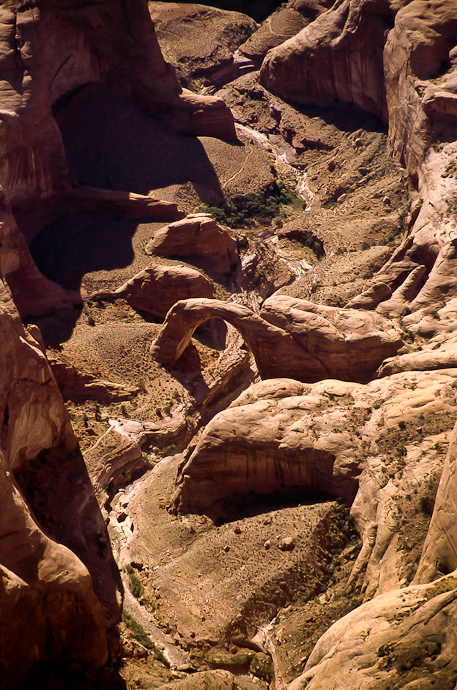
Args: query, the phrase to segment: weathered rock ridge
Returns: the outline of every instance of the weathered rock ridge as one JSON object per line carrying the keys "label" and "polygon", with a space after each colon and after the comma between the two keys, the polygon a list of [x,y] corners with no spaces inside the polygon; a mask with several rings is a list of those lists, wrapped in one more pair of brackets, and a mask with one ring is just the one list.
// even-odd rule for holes
{"label": "weathered rock ridge", "polygon": [[374,314],[352,310],[342,310],[284,296],[272,296],[264,302],[259,316],[243,305],[232,302],[225,303],[215,300],[196,299],[179,301],[170,311],[158,336],[151,346],[151,355],[161,363],[174,364],[181,356],[188,345],[197,326],[212,318],[223,318],[239,330],[254,355],[261,378],[290,377],[302,381],[312,382],[327,378],[339,378],[344,380],[367,381],[385,357],[402,347],[401,333],[387,321]]}

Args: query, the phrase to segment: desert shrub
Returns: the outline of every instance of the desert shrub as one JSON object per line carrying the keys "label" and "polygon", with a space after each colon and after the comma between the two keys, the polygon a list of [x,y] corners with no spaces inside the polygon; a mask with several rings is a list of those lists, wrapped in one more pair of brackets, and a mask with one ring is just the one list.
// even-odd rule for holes
{"label": "desert shrub", "polygon": [[267,224],[280,217],[280,207],[299,202],[297,195],[280,181],[276,181],[263,190],[255,194],[239,195],[234,195],[220,206],[207,206],[205,211],[212,214],[217,222],[233,228],[253,225],[254,223]]}
{"label": "desert shrub", "polygon": [[127,564],[125,567],[125,572],[126,570],[129,580],[129,587],[133,595],[138,599],[142,596],[144,592],[144,588],[141,582],[137,576],[131,564]]}
{"label": "desert shrub", "polygon": [[122,619],[125,624],[132,632],[136,640],[142,644],[145,648],[149,649],[153,649],[155,646],[151,640],[146,633],[144,629],[139,622],[125,610],[123,610],[122,615]]}

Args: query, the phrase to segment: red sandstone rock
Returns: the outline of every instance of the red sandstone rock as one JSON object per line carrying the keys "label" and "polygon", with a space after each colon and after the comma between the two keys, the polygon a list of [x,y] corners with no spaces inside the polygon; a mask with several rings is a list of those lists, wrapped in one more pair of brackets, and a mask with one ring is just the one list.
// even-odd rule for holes
{"label": "red sandstone rock", "polygon": [[105,527],[61,397],[45,357],[37,343],[22,326],[8,290],[2,281],[0,285],[0,338],[2,345],[2,365],[0,369],[0,412],[3,423],[3,433],[0,445],[0,566],[1,592],[0,647],[1,683],[3,688],[17,688],[21,686],[33,662],[65,656],[81,664],[103,665],[107,658],[106,625],[113,626],[119,621],[118,584],[113,577],[113,563],[107,543]]}
{"label": "red sandstone rock", "polygon": [[133,308],[161,318],[165,317],[170,308],[179,300],[199,297],[210,298],[214,296],[211,282],[201,273],[186,266],[166,265],[151,265],[136,275],[113,292],[101,292],[92,294],[89,299],[122,298]]}
{"label": "red sandstone rock", "polygon": [[230,274],[241,262],[238,254],[237,243],[226,229],[222,228],[211,216],[203,213],[188,216],[184,219],[171,224],[156,232],[153,238],[145,247],[145,253],[168,257],[186,257],[191,263],[195,262],[202,265],[209,274]]}
{"label": "red sandstone rock", "polygon": [[0,273],[4,278],[10,288],[16,308],[23,319],[48,312],[55,309],[64,309],[71,308],[73,303],[80,301],[79,295],[68,292],[55,283],[44,277],[37,268],[28,248],[24,237],[18,229],[11,211],[11,206],[5,194],[0,189]]}
{"label": "red sandstone rock", "polygon": [[367,382],[384,358],[396,353],[402,343],[399,331],[388,322],[377,315],[316,305],[310,302],[283,296],[273,296],[264,302],[260,317],[246,307],[232,302],[204,299],[194,299],[178,302],[168,314],[158,337],[151,347],[151,353],[160,363],[171,364],[176,362],[189,344],[195,328],[211,318],[222,318],[238,329],[253,353],[262,378],[287,377],[309,382],[329,378]]}
{"label": "red sandstone rock", "polygon": [[19,2],[13,2],[2,8],[0,19],[2,29],[0,47],[2,70],[0,82],[0,97],[2,101],[2,115],[0,125],[0,181],[13,204],[33,208],[44,194],[66,192],[69,187],[65,155],[59,130],[52,115],[52,106],[61,98],[87,83],[99,81],[149,111],[165,118],[177,131],[218,136],[229,139],[236,138],[231,112],[220,99],[201,96],[182,90],[173,71],[162,57],[145,0],[109,0],[101,4],[53,0],[35,0],[26,6]]}

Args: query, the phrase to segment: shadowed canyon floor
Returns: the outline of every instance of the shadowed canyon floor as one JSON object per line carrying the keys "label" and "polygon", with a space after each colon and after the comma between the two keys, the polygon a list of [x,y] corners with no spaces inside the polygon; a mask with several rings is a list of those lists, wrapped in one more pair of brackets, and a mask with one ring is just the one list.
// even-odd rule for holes
{"label": "shadowed canyon floor", "polygon": [[[1,606],[15,623],[9,635],[0,620],[0,688],[128,689],[301,690],[457,688],[455,482],[457,395],[456,169],[456,2],[342,0],[336,3],[290,0],[278,7],[259,2],[206,4],[109,0],[105,7],[39,0],[31,9],[5,2],[0,19],[8,37],[15,19],[20,58],[5,67],[4,98],[30,119],[0,119],[3,160],[0,265],[2,280],[0,338],[12,366],[1,368],[1,491],[5,508],[0,525]],[[21,640],[20,606],[33,617],[26,643]],[[9,146],[13,124],[25,151]],[[21,164],[30,148],[33,175]],[[18,551],[11,528],[20,522]],[[9,60],[8,38],[1,52]]]}

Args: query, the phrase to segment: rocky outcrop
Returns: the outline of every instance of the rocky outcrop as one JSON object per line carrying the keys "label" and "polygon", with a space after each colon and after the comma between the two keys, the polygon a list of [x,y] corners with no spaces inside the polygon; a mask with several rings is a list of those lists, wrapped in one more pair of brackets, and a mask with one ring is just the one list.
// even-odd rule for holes
{"label": "rocky outcrop", "polygon": [[439,487],[437,493],[433,515],[425,543],[421,559],[415,578],[416,583],[429,582],[443,574],[447,574],[457,569],[456,542],[456,526],[455,481],[457,442],[457,424],[453,431]]}
{"label": "rocky outcrop", "polygon": [[[363,0],[339,0],[331,10],[321,15],[299,33],[272,50],[267,56],[261,68],[261,83],[267,88],[285,99],[301,103],[312,103],[328,106],[340,101],[354,104],[387,120],[387,108],[384,77],[382,69],[385,34],[391,26],[392,14],[387,2],[384,12],[373,10],[373,6]],[[367,41],[370,45],[370,51],[366,50]]]}
{"label": "rocky outcrop", "polygon": [[[455,114],[454,73],[452,58],[455,45],[455,1],[451,0],[426,7],[419,1],[395,4],[386,0],[375,5],[367,0],[341,0],[295,36],[273,50],[264,61],[261,72],[261,83],[278,95],[296,102],[332,105],[337,102],[351,103],[376,114],[388,122],[390,143],[395,156],[404,161],[412,174],[417,174],[424,157],[432,129],[442,126],[446,116]],[[371,50],[364,49],[368,41]]]}
{"label": "rocky outcrop", "polygon": [[308,22],[302,14],[291,6],[284,5],[266,19],[260,27],[253,34],[240,48],[240,53],[251,60],[254,65],[259,68],[263,59],[269,50],[281,44],[301,31],[301,30]]}
{"label": "rocky outcrop", "polygon": [[198,91],[202,82],[206,85],[214,79],[214,75],[222,73],[231,65],[233,52],[257,29],[257,25],[251,17],[238,12],[226,11],[204,5],[167,2],[148,2],[149,11],[154,24],[162,52],[166,60],[173,65],[182,83]]}
{"label": "rocky outcrop", "polygon": [[376,361],[382,361],[387,355],[388,351],[397,351],[402,345],[401,334],[391,323],[375,314],[321,305],[308,301],[279,295],[273,295],[263,303],[260,316],[270,323],[290,334],[301,347],[322,362],[328,373],[328,378],[336,378],[351,381],[365,382],[371,378]]}
{"label": "rocky outcrop", "polygon": [[210,298],[214,297],[212,283],[201,273],[189,267],[180,265],[151,265],[136,275],[113,292],[100,292],[90,295],[90,299],[95,300],[122,298],[135,309],[160,318],[164,318],[169,310],[177,301],[199,297],[204,298]]}
{"label": "rocky outcrop", "polygon": [[285,376],[309,382],[327,378],[339,378],[344,380],[367,381],[385,357],[399,349],[402,344],[400,333],[388,322],[377,315],[316,305],[310,302],[283,296],[273,296],[264,302],[260,317],[246,307],[232,302],[198,299],[178,302],[168,314],[160,333],[151,346],[151,354],[158,361],[165,364],[173,364],[179,359],[190,342],[193,333],[198,326],[211,318],[222,318],[237,328],[252,351],[262,379]]}
{"label": "rocky outcrop", "polygon": [[59,130],[52,114],[53,103],[89,82],[100,82],[149,111],[162,116],[178,131],[219,136],[230,139],[236,138],[231,113],[220,99],[204,97],[182,90],[173,71],[161,55],[145,0],[130,0],[126,3],[114,0],[98,5],[50,0],[36,0],[26,6],[19,2],[10,3],[2,9],[1,75],[0,90],[3,108],[0,130],[0,149],[2,153],[0,181],[14,206],[30,207],[45,195],[61,193],[69,188],[65,154]]}
{"label": "rocky outcrop", "polygon": [[18,229],[16,222],[13,216],[10,203],[3,191],[0,189],[0,273],[8,285],[13,297],[15,305],[23,319],[48,312],[57,309],[72,309],[74,303],[80,300],[79,296],[65,290],[57,284],[47,279],[37,268],[28,248],[24,237]]}
{"label": "rocky outcrop", "polygon": [[390,686],[419,690],[431,687],[435,684],[450,690],[455,686],[455,644],[454,623],[457,613],[457,579],[453,574],[431,584],[406,588],[390,592],[367,602],[335,623],[320,639],[307,661],[304,673],[288,686],[288,690],[320,690],[324,687],[330,690],[337,690],[343,687],[380,689]]}
{"label": "rocky outcrop", "polygon": [[95,400],[107,404],[111,402],[128,400],[139,392],[138,388],[125,386],[101,379],[89,374],[79,371],[78,368],[63,359],[56,353],[51,351],[47,353],[47,358],[53,374],[63,398],[65,401],[82,402],[89,400]]}
{"label": "rocky outcrop", "polygon": [[351,512],[364,545],[351,577],[350,586],[363,586],[368,597],[410,582],[416,568],[429,522],[449,436],[455,420],[457,397],[455,393],[456,369],[418,375],[414,372],[399,374],[366,385],[330,380],[309,385],[286,379],[264,381],[251,387],[207,425],[197,445],[180,470],[173,504],[178,512],[231,515],[236,509],[236,494],[246,500],[248,495],[280,494],[306,496],[338,496],[353,504]]}
{"label": "rocky outcrop", "polygon": [[421,178],[420,197],[412,207],[409,228],[401,244],[387,263],[373,278],[367,291],[349,302],[348,307],[377,310],[382,315],[404,317],[404,324],[413,331],[427,330],[424,319],[430,319],[430,313],[443,306],[455,297],[457,288],[456,273],[456,234],[454,214],[454,202],[457,192],[457,182],[453,173],[457,148],[455,142],[443,144],[439,152],[430,150],[421,168]]}
{"label": "rocky outcrop", "polygon": [[145,248],[146,253],[167,257],[180,258],[185,257],[189,262],[199,264],[211,275],[227,275],[234,271],[240,264],[236,240],[208,214],[195,214],[188,216],[184,219],[171,224],[157,231]]}
{"label": "rocky outcrop", "polygon": [[[3,614],[0,623],[0,661],[2,668],[2,688],[20,687],[33,662],[66,657],[82,664],[103,665],[107,658],[106,626],[111,628],[118,622],[119,612],[117,599],[119,587],[103,521],[61,397],[46,360],[36,341],[23,328],[7,288],[1,282],[0,327],[3,361],[9,364],[0,368],[0,405],[3,433],[0,449],[0,488],[2,508],[0,522],[0,564],[2,585],[1,601]],[[111,629],[111,645],[115,641]],[[27,631],[23,628],[27,616]]]}

